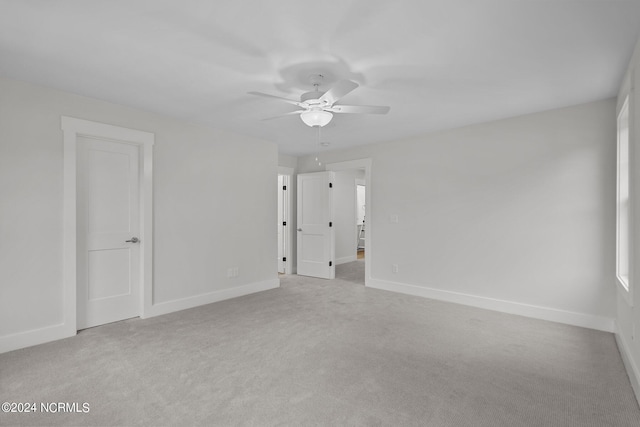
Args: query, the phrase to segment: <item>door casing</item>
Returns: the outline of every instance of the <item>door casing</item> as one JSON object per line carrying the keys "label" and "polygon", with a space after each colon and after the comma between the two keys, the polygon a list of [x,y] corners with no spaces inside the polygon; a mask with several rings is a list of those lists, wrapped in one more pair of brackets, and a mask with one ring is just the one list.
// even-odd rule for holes
{"label": "door casing", "polygon": [[137,145],[140,151],[140,226],[140,282],[141,286],[140,317],[144,318],[146,313],[150,312],[153,303],[152,250],[153,246],[152,209],[152,183],[152,150],[155,139],[155,134],[71,117],[61,116],[61,126],[64,136],[64,175],[63,232],[63,270],[64,304],[63,316],[65,333],[73,336],[77,330],[77,264],[78,260],[77,243],[78,236],[77,217],[77,152],[78,136],[101,138]]}
{"label": "door casing", "polygon": [[283,234],[284,248],[284,255],[287,260],[284,264],[284,274],[295,274],[294,268],[295,268],[293,245],[293,241],[292,236],[295,234],[291,231],[295,230],[295,219],[292,210],[293,191],[295,191],[294,184],[295,180],[293,179],[294,169],[286,167],[278,167],[278,175],[283,177],[283,183],[287,188],[283,195],[283,219],[288,224],[284,228]]}

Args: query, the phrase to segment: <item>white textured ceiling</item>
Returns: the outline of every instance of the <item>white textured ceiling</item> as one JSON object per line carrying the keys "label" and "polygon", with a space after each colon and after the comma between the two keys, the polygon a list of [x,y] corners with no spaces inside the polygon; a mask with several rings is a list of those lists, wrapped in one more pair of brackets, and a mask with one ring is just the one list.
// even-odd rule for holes
{"label": "white textured ceiling", "polygon": [[388,116],[338,115],[322,130],[321,139],[331,143],[329,150],[399,139],[433,131],[614,97],[640,31],[640,0],[359,0],[232,0],[147,0],[56,0],[0,0],[0,75],[44,85],[276,142],[283,153],[298,155],[320,151],[315,130],[304,125],[296,115],[268,121],[261,119],[296,109],[292,105],[246,94],[253,90],[294,98],[309,90],[308,75],[322,73],[328,83],[344,78],[356,81],[361,86],[341,100],[344,104],[391,105]]}

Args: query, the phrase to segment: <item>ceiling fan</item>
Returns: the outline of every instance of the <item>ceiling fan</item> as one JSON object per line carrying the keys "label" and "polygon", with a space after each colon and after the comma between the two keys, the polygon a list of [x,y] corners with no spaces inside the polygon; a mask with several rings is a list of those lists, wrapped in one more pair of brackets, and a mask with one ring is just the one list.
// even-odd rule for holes
{"label": "ceiling fan", "polygon": [[316,90],[302,94],[299,101],[259,92],[248,92],[249,94],[263,97],[274,98],[297,106],[302,109],[264,120],[268,120],[285,116],[299,114],[303,122],[310,127],[322,127],[328,124],[333,118],[333,113],[362,114],[386,114],[391,108],[387,106],[360,106],[336,104],[338,100],[357,88],[358,84],[349,80],[340,80],[330,89],[325,92],[320,91],[319,87],[322,81],[323,76],[319,74],[311,76],[311,82],[314,86]]}

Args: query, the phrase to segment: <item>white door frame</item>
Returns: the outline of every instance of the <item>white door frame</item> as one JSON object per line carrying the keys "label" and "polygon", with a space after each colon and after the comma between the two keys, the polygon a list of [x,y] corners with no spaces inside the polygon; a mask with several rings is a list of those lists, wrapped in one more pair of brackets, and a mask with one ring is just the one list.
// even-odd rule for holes
{"label": "white door frame", "polygon": [[77,169],[77,152],[78,136],[94,137],[129,143],[138,146],[140,151],[140,217],[141,223],[140,234],[140,272],[141,296],[140,317],[144,318],[152,306],[152,254],[153,250],[152,219],[152,150],[155,139],[155,134],[91,121],[61,116],[61,126],[64,136],[64,173],[63,244],[63,270],[64,304],[63,314],[65,332],[70,335],[75,335],[77,331],[76,315],[77,269],[77,189],[76,185]]}
{"label": "white door frame", "polygon": [[286,167],[278,167],[278,175],[282,175],[284,177],[283,181],[287,188],[287,189],[284,193],[284,206],[283,219],[288,225],[284,227],[283,238],[285,247],[285,251],[284,255],[287,260],[284,264],[284,274],[293,274],[293,267],[294,265],[292,253],[292,230],[295,224],[294,224],[292,212],[292,198],[291,194],[294,189],[292,185],[293,181],[294,169]]}
{"label": "white door frame", "polygon": [[325,170],[330,171],[340,171],[358,169],[364,169],[365,173],[365,197],[366,203],[365,208],[366,228],[365,251],[365,286],[369,285],[371,277],[371,269],[373,249],[373,224],[371,212],[372,201],[371,192],[371,175],[372,161],[370,157],[362,159],[325,164]]}

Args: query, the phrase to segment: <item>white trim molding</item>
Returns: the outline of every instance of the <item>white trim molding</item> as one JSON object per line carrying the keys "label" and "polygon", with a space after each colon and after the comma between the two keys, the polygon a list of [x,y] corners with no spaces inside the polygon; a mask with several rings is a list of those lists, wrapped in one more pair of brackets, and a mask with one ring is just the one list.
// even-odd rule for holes
{"label": "white trim molding", "polygon": [[515,302],[484,297],[426,287],[375,279],[371,279],[368,287],[411,295],[470,306],[500,312],[587,328],[608,332],[615,332],[615,320],[611,318],[567,311]]}
{"label": "white trim molding", "polygon": [[616,342],[632,387],[634,391],[636,399],[640,406],[640,369],[634,362],[630,349],[622,334],[616,332],[615,336]]}
{"label": "white trim molding", "polygon": [[187,309],[234,298],[259,292],[277,288],[281,285],[279,279],[272,279],[243,285],[232,288],[228,288],[175,300],[154,304],[146,314],[146,317],[156,316]]}
{"label": "white trim molding", "polygon": [[140,212],[142,223],[140,240],[141,260],[141,296],[140,316],[144,317],[153,304],[152,266],[153,242],[152,166],[152,151],[156,135],[152,133],[69,117],[61,116],[61,125],[64,135],[64,213],[63,238],[64,242],[63,257],[64,308],[63,313],[64,317],[63,326],[68,336],[75,335],[77,330],[76,317],[76,305],[77,223],[76,219],[77,189],[76,181],[77,171],[77,141],[79,136],[94,137],[127,142],[140,148],[141,167]]}
{"label": "white trim molding", "polygon": [[616,156],[617,160],[616,169],[617,186],[616,191],[616,281],[618,285],[619,292],[630,306],[633,306],[633,264],[634,248],[633,235],[634,201],[633,163],[634,145],[632,141],[632,119],[630,106],[631,96],[627,94],[623,103],[617,114],[616,120],[617,130]]}
{"label": "white trim molding", "polygon": [[72,331],[64,323],[17,333],[0,337],[0,354],[3,353],[53,341],[69,337],[75,335],[76,331]]}
{"label": "white trim molding", "polygon": [[287,187],[284,197],[285,210],[283,213],[284,221],[286,221],[287,225],[284,230],[283,238],[285,242],[285,256],[287,261],[284,264],[284,274],[290,275],[295,273],[295,269],[293,253],[293,233],[295,222],[293,216],[293,194],[294,188],[293,184],[294,180],[294,169],[286,167],[280,166],[278,168],[278,176],[282,175],[284,178],[284,183]]}

